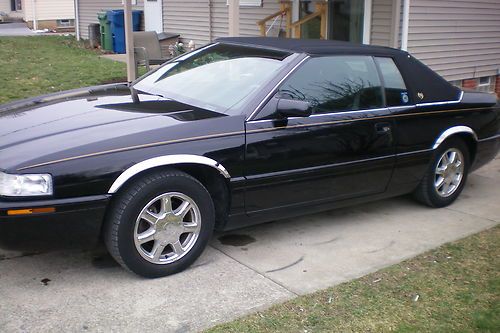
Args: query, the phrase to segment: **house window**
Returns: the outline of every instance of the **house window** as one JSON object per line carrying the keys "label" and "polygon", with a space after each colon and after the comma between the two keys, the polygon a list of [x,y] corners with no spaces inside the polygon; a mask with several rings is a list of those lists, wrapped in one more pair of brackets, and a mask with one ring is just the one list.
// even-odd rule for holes
{"label": "house window", "polygon": [[72,19],[60,19],[58,20],[57,21],[57,27],[62,27],[60,28],[67,27],[74,27],[74,20]]}
{"label": "house window", "polygon": [[[262,0],[240,0],[239,3],[240,7],[261,7],[262,5]],[[229,0],[227,0],[227,5],[229,5]]]}
{"label": "house window", "polygon": [[485,76],[487,77],[480,77],[478,81],[477,91],[488,92],[492,92],[493,90],[492,81],[490,76]]}
{"label": "house window", "polygon": [[22,0],[15,0],[15,10],[18,11],[22,11]]}
{"label": "house window", "polygon": [[452,80],[454,81],[449,81],[450,83],[451,84],[456,87],[461,88],[462,88],[462,80]]}

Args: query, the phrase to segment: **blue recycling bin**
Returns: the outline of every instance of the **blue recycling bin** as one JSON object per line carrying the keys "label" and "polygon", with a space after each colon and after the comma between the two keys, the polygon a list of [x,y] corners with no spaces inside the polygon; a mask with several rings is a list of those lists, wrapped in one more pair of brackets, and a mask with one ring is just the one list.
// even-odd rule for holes
{"label": "blue recycling bin", "polygon": [[[124,10],[111,10],[107,12],[107,16],[111,26],[111,32],[113,40],[113,51],[116,53],[126,53],[125,39],[124,16]],[[138,10],[132,10],[133,31],[138,31],[140,28],[140,19],[142,11]]]}

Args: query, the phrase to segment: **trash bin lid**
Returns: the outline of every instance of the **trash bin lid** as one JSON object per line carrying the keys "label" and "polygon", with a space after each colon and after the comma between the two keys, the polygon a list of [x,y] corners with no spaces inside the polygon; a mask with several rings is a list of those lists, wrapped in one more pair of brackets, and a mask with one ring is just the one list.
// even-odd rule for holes
{"label": "trash bin lid", "polygon": [[107,19],[107,12],[98,12],[97,15],[98,19]]}

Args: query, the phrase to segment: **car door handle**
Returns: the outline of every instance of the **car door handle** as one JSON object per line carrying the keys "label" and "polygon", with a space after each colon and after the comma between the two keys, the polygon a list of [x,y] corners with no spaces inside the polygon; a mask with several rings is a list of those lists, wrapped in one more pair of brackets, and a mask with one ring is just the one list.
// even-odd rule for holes
{"label": "car door handle", "polygon": [[390,132],[391,132],[391,125],[388,123],[378,123],[376,124],[375,125],[375,129],[377,134],[386,134]]}

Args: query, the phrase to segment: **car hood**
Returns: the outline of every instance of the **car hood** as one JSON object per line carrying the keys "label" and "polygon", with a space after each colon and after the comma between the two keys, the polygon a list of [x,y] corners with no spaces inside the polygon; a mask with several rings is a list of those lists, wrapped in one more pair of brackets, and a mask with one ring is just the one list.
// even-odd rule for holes
{"label": "car hood", "polygon": [[193,123],[214,120],[225,115],[156,96],[146,95],[139,95],[140,103],[134,103],[126,85],[109,85],[76,90],[24,100],[0,106],[0,169],[9,170],[69,155],[92,153],[97,149],[102,150],[113,149],[136,144],[145,144],[151,141],[180,138],[189,136],[189,128]]}

